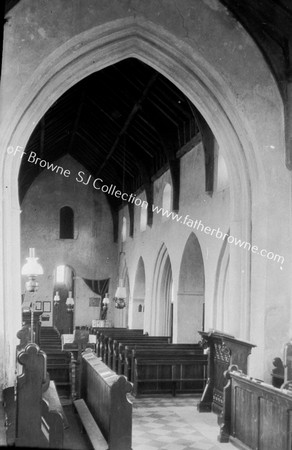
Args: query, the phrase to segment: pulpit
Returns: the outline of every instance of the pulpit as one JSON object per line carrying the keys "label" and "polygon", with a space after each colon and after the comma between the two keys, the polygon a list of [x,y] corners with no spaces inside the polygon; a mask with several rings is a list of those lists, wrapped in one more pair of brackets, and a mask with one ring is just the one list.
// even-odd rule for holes
{"label": "pulpit", "polygon": [[218,414],[221,414],[223,403],[223,389],[226,383],[226,379],[224,377],[224,373],[230,365],[237,365],[240,370],[244,373],[247,373],[247,362],[248,356],[255,345],[248,342],[237,339],[233,336],[216,331],[211,331],[209,332],[198,332],[202,337],[202,345],[208,352],[208,380],[201,399],[197,407],[200,412],[208,412],[212,411]]}

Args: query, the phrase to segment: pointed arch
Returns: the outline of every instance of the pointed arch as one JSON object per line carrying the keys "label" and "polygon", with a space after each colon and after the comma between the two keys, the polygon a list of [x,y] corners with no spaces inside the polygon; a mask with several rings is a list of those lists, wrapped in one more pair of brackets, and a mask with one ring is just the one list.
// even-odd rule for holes
{"label": "pointed arch", "polygon": [[[186,42],[176,30],[166,31],[162,25],[139,18],[131,14],[127,17],[93,27],[73,37],[62,44],[40,63],[25,83],[7,112],[2,124],[1,148],[6,149],[20,145],[24,148],[35,126],[51,105],[67,90],[86,76],[128,57],[135,57],[150,65],[163,74],[179,88],[198,109],[210,126],[224,154],[230,176],[231,194],[231,234],[247,242],[251,242],[251,214],[251,183],[255,188],[260,184],[264,187],[265,175],[261,158],[262,154],[259,150],[260,140],[256,133],[251,121],[260,116],[257,110],[251,118],[241,105],[242,93],[234,81],[244,61],[238,52],[238,69],[235,74],[230,72],[228,80],[221,75],[219,64],[214,60],[213,66],[204,56],[214,37],[202,44],[200,51],[193,45],[191,39]],[[10,351],[16,346],[16,334],[21,322],[21,310],[20,305],[11,304],[10,298],[20,298],[20,278],[16,280],[14,274],[20,272],[20,262],[19,239],[14,237],[20,235],[20,211],[18,199],[18,173],[21,159],[13,158],[5,152],[1,161],[3,206],[2,211],[5,220],[1,219],[0,230],[5,247],[9,248],[9,252],[2,251],[3,261],[0,275],[1,295],[6,313],[6,328],[11,328],[4,345],[7,350],[4,356],[7,376],[9,381],[13,380],[14,369],[13,365],[14,355]],[[230,290],[234,295],[233,310],[241,312],[228,324],[229,332],[235,331],[243,338],[250,338],[250,300],[251,256],[235,247],[230,255]],[[277,89],[273,83],[271,87],[275,95],[275,111],[282,111],[283,107],[277,95]],[[250,89],[258,87],[258,81],[253,77]],[[260,58],[255,45],[249,41],[250,48]],[[269,120],[267,126],[271,125],[271,134],[278,127]],[[247,35],[241,32],[239,39],[244,40]],[[262,221],[267,231],[267,221]],[[264,68],[264,75],[271,75]],[[264,295],[260,300],[264,306]],[[267,267],[263,265],[262,274]]]}
{"label": "pointed arch", "polygon": [[180,267],[178,292],[177,299],[177,338],[178,342],[197,342],[200,338],[198,332],[204,329],[204,312],[205,290],[205,282],[204,265],[201,248],[198,240],[195,234],[191,233],[185,245]]}
{"label": "pointed arch", "polygon": [[170,259],[167,249],[164,242],[158,253],[154,269],[152,298],[151,313],[151,322],[150,326],[151,334],[156,335],[163,335],[170,336],[172,332],[172,290],[173,281],[172,270]]}

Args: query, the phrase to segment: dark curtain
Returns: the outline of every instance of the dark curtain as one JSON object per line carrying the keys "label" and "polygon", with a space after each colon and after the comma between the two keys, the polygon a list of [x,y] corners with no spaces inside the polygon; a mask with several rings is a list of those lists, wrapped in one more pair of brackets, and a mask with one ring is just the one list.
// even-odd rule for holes
{"label": "dark curtain", "polygon": [[103,298],[108,291],[110,278],[102,280],[91,280],[83,278],[84,281],[89,288],[95,293]]}

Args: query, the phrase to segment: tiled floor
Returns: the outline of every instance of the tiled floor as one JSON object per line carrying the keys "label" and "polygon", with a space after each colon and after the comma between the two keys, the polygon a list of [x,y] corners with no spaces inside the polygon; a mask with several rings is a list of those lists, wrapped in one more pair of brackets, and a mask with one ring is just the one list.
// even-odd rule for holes
{"label": "tiled floor", "polygon": [[[196,407],[199,398],[180,397],[146,398],[138,399],[131,397],[133,404],[133,423],[132,446],[132,450],[223,450],[235,450],[232,444],[221,444],[217,441],[217,437],[219,430],[217,423],[217,415],[209,413],[198,413]],[[90,448],[86,435],[80,434],[80,426],[78,423],[76,414],[74,414],[71,402],[63,400],[64,410],[71,427],[65,431],[64,448],[72,450],[86,450]],[[5,439],[3,409],[0,408],[0,446],[5,445]]]}
{"label": "tiled floor", "polygon": [[198,399],[186,397],[167,398],[136,399],[130,398],[133,402],[133,450],[154,450],[158,449],[165,450],[219,450],[223,449],[230,450],[235,448],[230,444],[220,444],[217,440],[219,429],[216,415],[207,413],[198,413],[196,407]]}

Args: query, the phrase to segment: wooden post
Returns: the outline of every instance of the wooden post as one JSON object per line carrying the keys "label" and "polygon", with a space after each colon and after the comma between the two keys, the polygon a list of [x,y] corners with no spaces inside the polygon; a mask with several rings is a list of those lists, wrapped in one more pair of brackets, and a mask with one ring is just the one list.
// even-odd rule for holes
{"label": "wooden post", "polygon": [[229,442],[229,438],[231,429],[231,380],[230,373],[234,370],[238,371],[238,367],[235,365],[231,365],[228,370],[224,374],[224,376],[227,381],[226,385],[223,389],[223,406],[221,414],[218,417],[218,423],[220,427],[220,432],[218,436],[218,442],[225,443]]}
{"label": "wooden post", "polygon": [[30,342],[18,356],[18,361],[23,367],[23,373],[17,377],[17,402],[16,425],[16,440],[15,445],[21,447],[38,447],[42,439],[41,424],[41,404],[43,384],[46,382],[46,356],[44,352],[40,350],[36,344]]}

